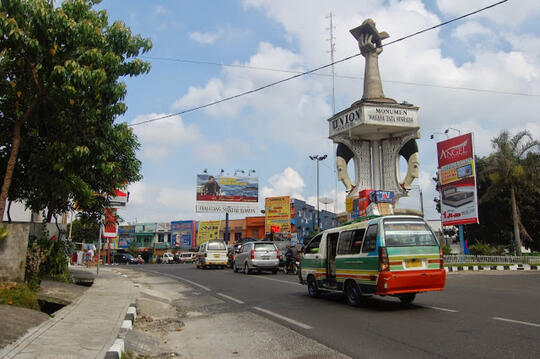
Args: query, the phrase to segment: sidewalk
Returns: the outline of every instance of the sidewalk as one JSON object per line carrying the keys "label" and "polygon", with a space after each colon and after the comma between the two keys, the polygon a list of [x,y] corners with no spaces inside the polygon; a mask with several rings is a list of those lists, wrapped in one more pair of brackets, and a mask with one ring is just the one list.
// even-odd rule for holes
{"label": "sidewalk", "polygon": [[[136,290],[131,281],[109,268],[100,267],[99,277],[95,278],[94,283],[85,293],[71,304],[63,308],[54,314],[54,318],[49,319],[33,329],[27,334],[16,342],[0,350],[0,357],[5,359],[50,358],[104,358],[107,351],[116,339],[128,307],[135,300]],[[94,273],[97,269],[78,269]]]}

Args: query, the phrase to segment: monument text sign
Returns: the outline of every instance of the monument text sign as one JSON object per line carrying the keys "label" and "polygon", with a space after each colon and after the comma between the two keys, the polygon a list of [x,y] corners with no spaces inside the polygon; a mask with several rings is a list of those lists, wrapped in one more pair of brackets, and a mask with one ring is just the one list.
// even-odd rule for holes
{"label": "monument text sign", "polygon": [[351,131],[358,127],[383,126],[388,127],[388,131],[394,131],[408,129],[414,129],[419,128],[418,121],[418,108],[414,107],[406,108],[394,106],[386,105],[362,104],[361,106],[353,107],[336,115],[329,120],[329,131],[330,137],[346,132]]}
{"label": "monument text sign", "polygon": [[473,141],[472,133],[467,134],[448,139],[437,144],[437,151],[439,170],[441,209],[442,222],[443,226],[478,223],[476,183]]}

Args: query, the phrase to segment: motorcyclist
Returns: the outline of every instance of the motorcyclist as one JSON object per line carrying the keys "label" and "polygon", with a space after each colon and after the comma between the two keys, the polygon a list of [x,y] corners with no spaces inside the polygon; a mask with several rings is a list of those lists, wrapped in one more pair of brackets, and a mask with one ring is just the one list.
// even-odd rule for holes
{"label": "motorcyclist", "polygon": [[298,251],[296,247],[297,246],[288,245],[287,248],[285,255],[286,259],[286,263],[285,264],[287,268],[292,268],[293,264],[297,261],[298,255]]}

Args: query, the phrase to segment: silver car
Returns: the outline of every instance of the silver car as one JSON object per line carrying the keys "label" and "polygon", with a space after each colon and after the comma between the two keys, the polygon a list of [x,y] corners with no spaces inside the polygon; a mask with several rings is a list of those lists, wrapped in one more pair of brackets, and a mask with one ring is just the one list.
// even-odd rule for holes
{"label": "silver car", "polygon": [[273,242],[256,241],[258,242],[249,242],[242,245],[235,254],[233,262],[233,270],[236,272],[242,271],[247,274],[254,270],[260,271],[264,270],[268,270],[275,274],[277,273],[279,266],[279,251]]}

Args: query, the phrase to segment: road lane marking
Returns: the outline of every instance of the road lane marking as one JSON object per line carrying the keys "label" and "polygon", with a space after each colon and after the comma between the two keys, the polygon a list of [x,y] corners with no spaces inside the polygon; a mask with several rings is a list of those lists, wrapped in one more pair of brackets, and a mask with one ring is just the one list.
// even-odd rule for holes
{"label": "road lane marking", "polygon": [[232,297],[224,294],[222,293],[217,293],[217,295],[235,302],[239,304],[244,304],[245,302]]}
{"label": "road lane marking", "polygon": [[286,317],[266,309],[254,306],[252,308],[258,311],[262,312],[279,319],[300,327],[304,329],[312,329],[312,327],[308,325],[292,319]]}
{"label": "road lane marking", "polygon": [[445,308],[430,306],[424,306],[424,307],[432,309],[446,312],[456,313],[459,311],[457,310],[449,309]]}
{"label": "road lane marking", "polygon": [[303,285],[297,282],[293,282],[282,280],[271,278],[259,276],[253,276],[256,278],[264,279],[273,281],[285,283],[289,284],[298,285],[302,286]]}
{"label": "road lane marking", "polygon": [[510,322],[512,323],[526,325],[540,328],[540,324],[528,322],[521,321],[509,319],[498,317],[493,317],[492,319],[501,321]]}
{"label": "road lane marking", "polygon": [[152,272],[158,274],[158,275],[162,275],[173,278],[181,280],[191,284],[198,287],[202,288],[202,289],[207,291],[211,291],[211,289],[207,287],[192,281],[181,277],[165,273],[163,273],[151,270],[147,270],[148,272]]}

